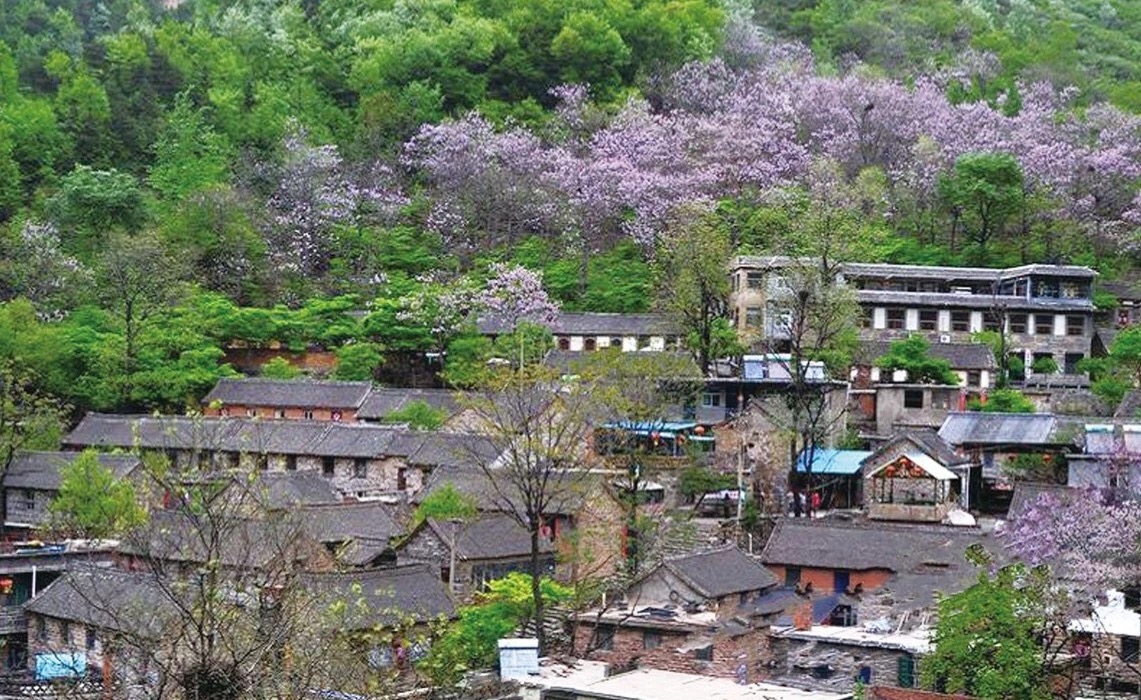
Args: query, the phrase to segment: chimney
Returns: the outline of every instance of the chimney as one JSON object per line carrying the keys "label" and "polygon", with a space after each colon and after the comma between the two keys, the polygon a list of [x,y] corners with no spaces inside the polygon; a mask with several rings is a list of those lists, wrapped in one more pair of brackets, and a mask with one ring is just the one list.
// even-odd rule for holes
{"label": "chimney", "polygon": [[809,630],[812,626],[812,606],[811,602],[807,602],[796,609],[793,614],[793,625],[796,630]]}

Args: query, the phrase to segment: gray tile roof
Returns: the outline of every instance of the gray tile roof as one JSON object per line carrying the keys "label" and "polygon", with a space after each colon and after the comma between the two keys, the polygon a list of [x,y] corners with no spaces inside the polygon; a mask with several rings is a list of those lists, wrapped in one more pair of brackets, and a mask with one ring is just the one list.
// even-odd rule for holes
{"label": "gray tile roof", "polygon": [[386,542],[402,532],[392,515],[393,507],[378,502],[332,504],[300,508],[298,515],[306,532],[314,539],[322,543],[334,543],[360,539]]}
{"label": "gray tile roof", "polygon": [[[955,370],[988,370],[995,369],[997,365],[992,350],[982,343],[931,343],[928,352],[931,358],[947,360]],[[891,341],[869,340],[871,341],[861,341],[854,360],[854,364],[874,365],[877,359],[887,354],[890,349]]]}
{"label": "gray tile roof", "polygon": [[909,442],[934,459],[943,466],[950,467],[971,463],[971,457],[958,455],[934,430],[909,430],[897,434],[880,446],[863,460],[864,465],[879,465],[883,455],[893,449],[902,442]]}
{"label": "gray tile roof", "polygon": [[152,573],[133,573],[112,569],[81,568],[69,571],[46,587],[34,598],[25,603],[24,608],[29,612],[54,618],[78,622],[88,626],[152,638],[158,637],[165,625],[176,618],[177,608],[175,596],[179,595],[177,581],[161,585]]}
{"label": "gray tile roof", "polygon": [[1093,279],[1098,274],[1087,266],[1067,265],[1032,264],[1006,268],[961,267],[913,265],[878,263],[843,263],[842,268],[845,275],[849,277],[900,278],[918,278],[923,277],[941,280],[964,281],[982,281],[1005,280],[1030,275],[1035,275]]}
{"label": "gray tile roof", "polygon": [[1068,495],[1071,491],[1066,485],[1044,482],[1017,481],[1014,485],[1011,501],[1007,514],[1007,519],[1014,519],[1021,515],[1027,507],[1035,502],[1044,494],[1049,494],[1059,498]]}
{"label": "gray tile roof", "polygon": [[994,543],[993,538],[975,528],[897,524],[870,521],[842,522],[819,519],[781,519],[760,556],[764,564],[859,571],[881,569],[899,573],[914,572],[923,568],[971,569],[964,556],[969,545],[980,543]]}
{"label": "gray tile roof", "polygon": [[749,556],[734,546],[665,560],[661,565],[684,581],[697,592],[710,600],[737,593],[760,590],[775,586],[778,582],[775,576],[759,561]]}
{"label": "gray tile roof", "polygon": [[203,400],[203,406],[217,402],[223,405],[254,406],[270,406],[284,408],[320,408],[350,410],[359,408],[372,387],[368,382],[315,381],[309,380],[239,379],[222,378]]}
{"label": "gray tile roof", "polygon": [[441,389],[373,388],[356,413],[359,420],[379,421],[385,419],[389,414],[402,409],[412,402],[422,402],[435,409],[444,411],[450,418],[461,410],[457,392]]}
{"label": "gray tile roof", "polygon": [[[562,312],[551,326],[552,332],[557,335],[606,336],[651,336],[676,335],[680,334],[677,324],[668,315],[651,313],[618,313]],[[481,333],[495,335],[512,331],[502,318],[489,317],[478,320],[478,326]]]}
{"label": "gray tile roof", "polygon": [[1025,414],[1012,414],[973,412],[951,412],[947,417],[938,432],[939,437],[952,446],[1048,445],[1067,441],[1057,434],[1057,421],[1054,415],[1041,413]]}
{"label": "gray tile roof", "polygon": [[295,420],[281,421],[231,417],[223,418],[123,415],[88,413],[64,441],[66,445],[78,447],[99,447],[220,451],[224,452],[374,458],[392,455],[390,447],[401,432],[393,427],[369,424]]}
{"label": "gray tile roof", "polygon": [[[50,491],[57,491],[61,484],[61,470],[82,454],[78,452],[18,452],[14,456],[11,464],[3,476],[3,487],[11,489],[26,489]],[[137,456],[101,454],[96,456],[100,464],[110,470],[119,479],[125,478],[142,463]]]}
{"label": "gray tile roof", "polygon": [[[481,513],[475,520],[458,524],[455,533],[456,556],[462,560],[490,560],[514,558],[530,555],[530,534],[512,516],[500,513]],[[420,526],[427,527],[444,543],[451,543],[453,523],[430,519]],[[554,552],[553,544],[544,538],[539,538],[542,553]]]}
{"label": "gray tile roof", "polygon": [[159,568],[166,562],[183,563],[201,563],[214,558],[222,565],[237,570],[254,570],[266,567],[282,554],[290,551],[301,538],[306,537],[299,523],[288,517],[245,519],[227,514],[212,521],[200,518],[186,510],[152,511],[150,522],[121,538],[119,550],[124,553],[144,559]]}
{"label": "gray tile roof", "polygon": [[326,477],[316,473],[305,471],[290,471],[288,472],[258,472],[251,485],[254,497],[266,508],[275,509],[292,509],[298,506],[307,506],[337,504],[343,501],[342,496]]}
{"label": "gray tile roof", "polygon": [[[450,618],[455,615],[455,604],[437,570],[429,565],[413,564],[365,571],[307,574],[302,577],[302,584],[315,595],[318,609],[330,610],[329,621],[332,626],[349,630],[427,622],[441,617]],[[333,607],[346,610],[343,614],[332,613]]]}

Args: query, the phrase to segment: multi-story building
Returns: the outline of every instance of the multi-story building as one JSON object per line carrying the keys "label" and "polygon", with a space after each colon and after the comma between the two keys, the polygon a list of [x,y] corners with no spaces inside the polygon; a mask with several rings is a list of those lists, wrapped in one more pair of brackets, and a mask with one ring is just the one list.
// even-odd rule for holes
{"label": "multi-story building", "polygon": [[[1092,287],[1096,272],[1084,266],[1034,264],[1004,269],[856,263],[845,263],[838,268],[837,282],[852,288],[861,310],[860,333],[863,340],[894,340],[921,333],[934,344],[972,342],[972,334],[987,330],[1004,332],[1009,355],[1020,360],[1027,373],[1077,373],[1077,362],[1089,356],[1094,333]],[[732,315],[738,329],[749,341],[779,341],[787,331],[789,315],[790,269],[798,264],[791,258],[743,256],[732,262]]]}

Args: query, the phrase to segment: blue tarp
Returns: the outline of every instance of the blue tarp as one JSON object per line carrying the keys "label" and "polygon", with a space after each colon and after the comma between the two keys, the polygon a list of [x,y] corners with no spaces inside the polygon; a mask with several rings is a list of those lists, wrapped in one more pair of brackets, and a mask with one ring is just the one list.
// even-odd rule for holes
{"label": "blue tarp", "polygon": [[[873,453],[869,451],[828,449],[824,448],[818,448],[814,451],[812,470],[812,474],[853,476],[860,472],[861,462]],[[808,457],[808,451],[803,451],[798,458],[797,471],[805,474]]]}
{"label": "blue tarp", "polygon": [[85,675],[87,666],[86,654],[81,652],[73,653],[50,652],[35,655],[35,674],[36,680],[51,680],[65,678],[79,678]]}
{"label": "blue tarp", "polygon": [[699,425],[695,422],[649,421],[620,421],[603,424],[603,428],[625,430],[645,433],[669,431],[674,432],[693,430]]}

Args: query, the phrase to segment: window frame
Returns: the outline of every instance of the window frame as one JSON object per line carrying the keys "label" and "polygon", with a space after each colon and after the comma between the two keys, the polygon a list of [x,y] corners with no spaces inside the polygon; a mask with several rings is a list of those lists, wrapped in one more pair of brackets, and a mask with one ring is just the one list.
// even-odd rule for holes
{"label": "window frame", "polygon": [[[904,389],[903,394],[903,408],[907,409],[920,410],[924,408],[926,403],[923,389]],[[918,397],[918,402],[915,401],[915,397]]]}
{"label": "window frame", "polygon": [[901,308],[887,308],[885,314],[885,326],[887,330],[904,330],[906,327],[906,310]]}
{"label": "window frame", "polygon": [[918,313],[918,328],[922,331],[938,331],[938,311],[929,309],[920,309]]}
{"label": "window frame", "polygon": [[950,328],[952,332],[969,332],[971,323],[971,311],[953,310],[950,313]]}
{"label": "window frame", "polygon": [[[1035,335],[1054,335],[1055,321],[1054,314],[1044,314],[1034,313],[1034,329]],[[1043,331],[1044,327],[1049,330]],[[1048,318],[1048,323],[1044,320]]]}

